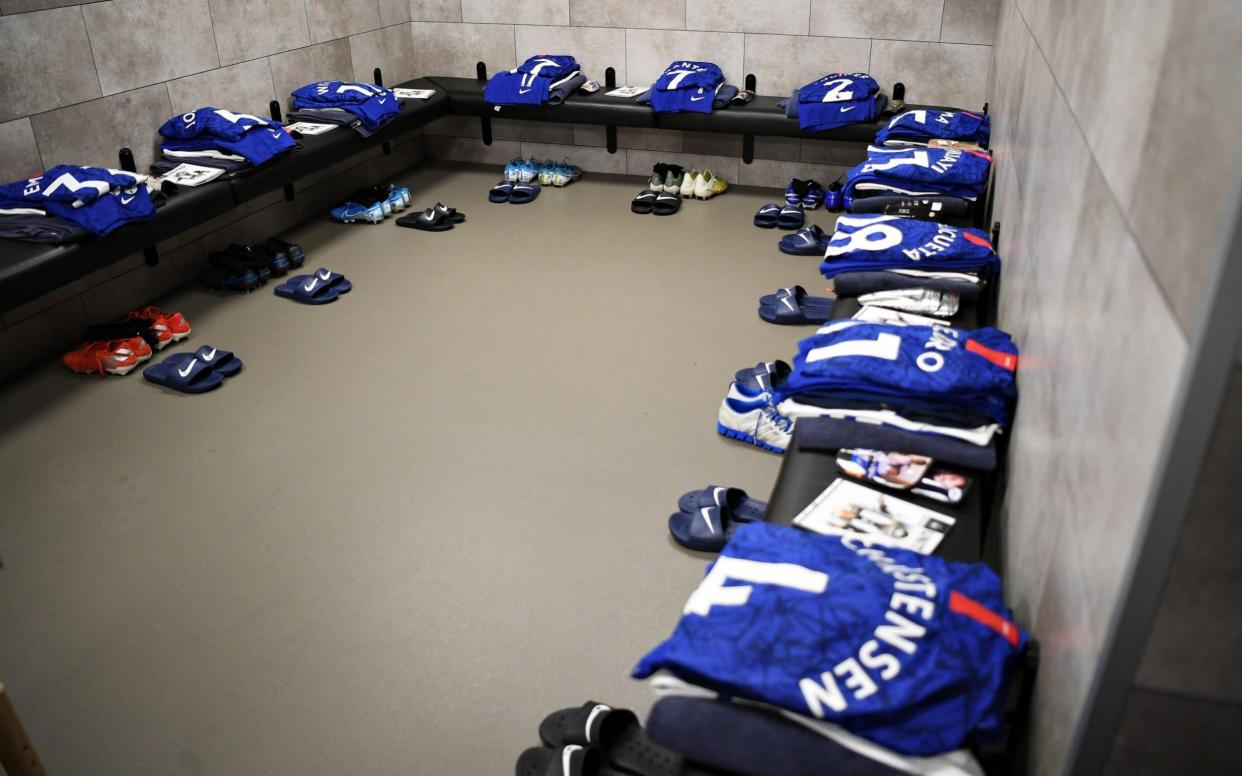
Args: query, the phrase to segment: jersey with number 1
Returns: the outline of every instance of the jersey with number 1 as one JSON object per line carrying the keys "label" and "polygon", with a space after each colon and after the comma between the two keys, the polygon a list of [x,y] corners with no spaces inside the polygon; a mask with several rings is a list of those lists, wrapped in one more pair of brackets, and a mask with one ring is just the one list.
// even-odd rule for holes
{"label": "jersey with number 1", "polygon": [[632,674],[641,679],[661,670],[729,696],[765,703],[838,724],[853,733],[906,755],[929,756],[961,748],[972,734],[985,741],[1003,733],[1003,706],[1007,679],[1027,637],[1008,617],[999,577],[984,565],[957,563],[893,547],[871,547],[866,538],[828,536],[762,522],[744,524],[710,567],[704,580],[689,598],[673,635],[640,660]]}
{"label": "jersey with number 1", "polygon": [[999,272],[1000,262],[986,233],[976,229],[955,227],[944,223],[879,214],[840,216],[826,251],[821,271],[828,279],[847,272],[911,269],[970,272],[990,277]]}
{"label": "jersey with number 1", "polygon": [[923,326],[868,322],[850,319],[829,323],[801,342],[790,374],[778,390],[777,402],[806,391],[849,390],[898,399],[905,397],[936,401],[948,406],[958,404],[985,412],[1004,428],[1009,424],[1009,408],[1016,396],[1017,347],[1006,332],[989,327],[966,331],[943,326]]}
{"label": "jersey with number 1", "polygon": [[983,192],[990,172],[992,158],[987,152],[959,149],[925,148],[907,148],[897,149],[869,146],[868,159],[848,172],[844,192],[857,196],[857,190],[873,190],[920,196],[938,194],[973,199]]}

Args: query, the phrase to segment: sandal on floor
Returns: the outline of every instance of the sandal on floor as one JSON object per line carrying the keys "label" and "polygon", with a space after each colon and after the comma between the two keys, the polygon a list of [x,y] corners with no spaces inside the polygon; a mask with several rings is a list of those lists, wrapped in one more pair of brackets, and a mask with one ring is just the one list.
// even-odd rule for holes
{"label": "sandal on floor", "polygon": [[609,774],[608,765],[621,772],[653,776],[677,776],[682,773],[681,756],[650,741],[634,713],[624,709],[615,709],[605,704],[589,701],[581,707],[561,709],[549,715],[539,724],[539,735],[545,746],[555,749],[571,745],[597,748],[603,756],[604,766],[600,772]]}
{"label": "sandal on floor", "polygon": [[515,769],[516,776],[623,776],[601,766],[603,758],[599,748],[569,745],[558,749],[539,747],[528,749],[519,756]]}
{"label": "sandal on floor", "polygon": [[639,193],[631,202],[631,212],[638,214],[648,214],[652,213],[653,207],[658,194],[656,191],[648,189]]}
{"label": "sandal on floor", "polygon": [[674,214],[680,210],[682,199],[679,193],[662,192],[657,195],[653,205],[653,214],[661,216],[666,216]]}
{"label": "sandal on floor", "polygon": [[143,372],[144,380],[180,392],[190,394],[197,394],[212,390],[220,386],[224,380],[224,376],[213,371],[193,354],[179,353],[170,356],[160,363],[147,367]]}
{"label": "sandal on floor", "polygon": [[511,204],[525,204],[531,202],[538,196],[541,191],[541,186],[536,183],[519,183],[514,186],[509,200]]}
{"label": "sandal on floor", "polygon": [[693,512],[680,511],[671,515],[668,520],[668,528],[671,535],[676,542],[687,549],[702,552],[720,552],[732,537],[741,523],[726,516],[721,509],[713,505],[701,507]]}
{"label": "sandal on floor", "polygon": [[307,304],[317,305],[329,303],[335,301],[342,292],[325,281],[317,275],[304,275],[291,278],[284,283],[275,287],[274,294]]}
{"label": "sandal on floor", "polygon": [[212,371],[225,377],[232,377],[243,369],[243,362],[230,351],[218,349],[205,344],[195,352],[194,356]]}
{"label": "sandal on floor", "polygon": [[502,181],[490,189],[488,197],[489,201],[495,203],[504,203],[509,201],[514,187],[514,183],[510,181]]}
{"label": "sandal on floor", "polygon": [[766,502],[751,498],[740,488],[710,485],[705,488],[687,492],[678,499],[679,511],[692,512],[704,506],[717,506],[732,519],[741,522],[763,521],[766,511]]}
{"label": "sandal on floor", "polygon": [[761,228],[776,228],[778,217],[781,212],[781,208],[775,204],[769,203],[763,205],[756,213],[754,217],[754,225]]}
{"label": "sandal on floor", "polygon": [[758,312],[760,317],[771,323],[789,325],[821,324],[827,321],[830,317],[834,302],[833,298],[809,296],[801,285],[789,288],[782,289],[775,294],[761,298]]}
{"label": "sandal on floor", "polygon": [[420,213],[407,215],[395,220],[398,226],[426,231],[437,232],[447,231],[453,228],[453,224],[449,219],[447,213],[439,211],[435,208],[428,208]]}
{"label": "sandal on floor", "polygon": [[448,207],[438,202],[434,207],[436,211],[444,214],[450,223],[455,224],[463,223],[466,219],[465,214],[459,212],[454,208]]}
{"label": "sandal on floor", "polygon": [[792,230],[801,228],[805,222],[805,214],[802,208],[798,206],[787,205],[781,209],[776,220],[776,226],[782,229]]}
{"label": "sandal on floor", "polygon": [[778,243],[779,251],[791,255],[800,255],[823,256],[833,235],[825,233],[822,228],[813,224],[799,230],[793,234],[782,237]]}

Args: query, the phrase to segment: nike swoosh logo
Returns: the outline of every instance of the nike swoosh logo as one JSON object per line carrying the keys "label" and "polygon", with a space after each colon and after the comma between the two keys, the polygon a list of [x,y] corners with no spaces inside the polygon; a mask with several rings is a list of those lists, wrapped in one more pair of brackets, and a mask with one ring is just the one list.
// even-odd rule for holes
{"label": "nike swoosh logo", "polygon": [[533,90],[533,87],[525,89],[519,89],[519,94],[524,94],[529,92]]}
{"label": "nike swoosh logo", "polygon": [[717,533],[716,529],[710,518],[710,517],[707,507],[700,510],[700,514],[704,521],[707,525],[709,532],[713,534]]}
{"label": "nike swoosh logo", "polygon": [[721,496],[724,492],[724,488],[716,487],[713,492],[713,499],[717,506],[718,507],[723,507],[723,504],[721,502]]}
{"label": "nike swoosh logo", "polygon": [[282,136],[282,132],[279,130],[271,130],[272,137],[279,140]]}
{"label": "nike swoosh logo", "polygon": [[706,94],[705,96],[699,97],[690,97],[690,101],[701,101],[707,98]]}
{"label": "nike swoosh logo", "polygon": [[852,110],[856,108],[858,106],[852,106],[848,108],[842,108],[838,111],[840,112],[847,112]]}
{"label": "nike swoosh logo", "polygon": [[126,205],[133,201],[136,195],[131,195],[127,198],[122,196],[120,199],[122,205]]}
{"label": "nike swoosh logo", "polygon": [[611,707],[603,704],[596,704],[589,714],[585,725],[587,744],[592,743],[591,736],[594,720],[599,714],[611,711]]}
{"label": "nike swoosh logo", "polygon": [[217,349],[213,348],[209,353],[204,355],[200,356],[201,360],[208,362],[212,361],[217,353]]}
{"label": "nike swoosh logo", "polygon": [[316,274],[318,278],[326,282],[329,281],[332,275],[331,271],[325,269],[324,272]]}
{"label": "nike swoosh logo", "polygon": [[795,308],[788,297],[782,297],[781,302],[788,307],[791,312],[796,312]]}
{"label": "nike swoosh logo", "polygon": [[194,359],[188,363],[184,369],[177,370],[179,375],[183,378],[187,377],[193,369],[195,363]]}
{"label": "nike swoosh logo", "polygon": [[310,282],[303,286],[304,291],[308,293],[313,291],[318,284],[320,278],[316,277],[311,280]]}

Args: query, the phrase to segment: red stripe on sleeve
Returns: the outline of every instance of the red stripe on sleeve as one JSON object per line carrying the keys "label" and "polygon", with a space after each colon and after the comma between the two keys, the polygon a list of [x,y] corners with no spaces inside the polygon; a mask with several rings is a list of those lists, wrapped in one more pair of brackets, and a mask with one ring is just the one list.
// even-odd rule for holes
{"label": "red stripe on sleeve", "polygon": [[972,339],[968,339],[965,346],[966,351],[979,355],[989,361],[1011,372],[1017,371],[1018,356],[989,348]]}
{"label": "red stripe on sleeve", "polygon": [[997,633],[1007,640],[1011,645],[1016,647],[1019,642],[1019,630],[1014,624],[972,599],[956,591],[950,591],[949,610],[974,620]]}

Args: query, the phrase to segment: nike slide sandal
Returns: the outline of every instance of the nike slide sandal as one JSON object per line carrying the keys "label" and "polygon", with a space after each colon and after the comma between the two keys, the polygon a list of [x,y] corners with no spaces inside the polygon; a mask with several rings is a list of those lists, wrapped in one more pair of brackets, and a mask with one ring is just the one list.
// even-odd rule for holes
{"label": "nike slide sandal", "polygon": [[799,230],[793,234],[782,237],[778,243],[779,251],[790,255],[809,256],[823,256],[833,235],[825,233],[823,229],[817,225],[812,224]]}
{"label": "nike slide sandal", "polygon": [[536,747],[525,750],[519,757],[515,767],[515,776],[625,776],[603,766],[603,754],[598,748],[569,745],[558,749]]}
{"label": "nike slide sandal", "polygon": [[831,315],[834,302],[833,298],[809,296],[801,286],[795,286],[761,298],[758,313],[762,319],[771,323],[786,325],[822,324],[828,320]]}
{"label": "nike slide sandal", "polygon": [[175,391],[190,394],[204,393],[220,386],[224,381],[224,375],[214,371],[194,354],[181,353],[170,356],[161,362],[150,366],[143,370],[143,377],[147,381]]}
{"label": "nike slide sandal", "polygon": [[509,202],[514,188],[514,183],[509,181],[501,181],[489,190],[488,198],[490,202],[497,203],[502,203]]}
{"label": "nike slide sandal", "polygon": [[243,369],[243,362],[230,351],[218,349],[205,344],[197,350],[194,355],[200,362],[204,364],[212,371],[225,377],[233,377]]}
{"label": "nike slide sandal", "polygon": [[333,272],[326,268],[320,267],[312,275],[306,276],[300,276],[297,278],[304,282],[312,277],[316,277],[340,294],[350,293],[353,287],[351,282],[342,274]]}
{"label": "nike slide sandal", "polygon": [[740,522],[728,519],[720,508],[713,506],[703,506],[692,512],[680,511],[671,515],[668,520],[668,527],[670,534],[676,542],[687,549],[700,552],[720,552],[735,533]]}
{"label": "nike slide sandal", "polygon": [[461,213],[454,208],[448,207],[441,203],[437,202],[434,208],[438,213],[442,213],[450,223],[455,224],[463,223],[466,219],[465,214]]}
{"label": "nike slide sandal", "polygon": [[658,195],[656,191],[648,189],[639,193],[631,202],[631,212],[638,214],[651,214]]}
{"label": "nike slide sandal", "polygon": [[754,217],[754,225],[761,228],[775,228],[777,225],[778,217],[781,212],[781,208],[775,204],[769,203],[763,205],[756,213]]}
{"label": "nike slide sandal", "polygon": [[678,499],[679,510],[685,512],[693,512],[704,506],[717,506],[732,519],[741,522],[763,521],[766,511],[766,502],[751,498],[740,488],[710,485],[705,488],[687,492]]}
{"label": "nike slide sandal", "polygon": [[307,304],[319,305],[333,302],[341,295],[342,291],[317,275],[303,275],[292,277],[284,283],[275,287],[274,294]]}
{"label": "nike slide sandal", "polygon": [[615,709],[605,704],[589,701],[581,707],[561,709],[549,715],[539,724],[539,735],[542,742],[553,751],[569,746],[597,747],[603,757],[599,773],[611,773],[609,766],[620,772],[650,776],[679,776],[682,772],[682,758],[675,753],[650,741],[634,713],[624,709]]}
{"label": "nike slide sandal", "polygon": [[678,212],[682,203],[682,199],[679,193],[662,192],[658,194],[654,202],[652,211],[655,215],[662,216],[666,216],[674,214]]}
{"label": "nike slide sandal", "polygon": [[801,228],[805,222],[805,214],[802,208],[798,206],[787,205],[780,209],[779,213],[776,219],[776,226],[781,229],[792,230]]}
{"label": "nike slide sandal", "polygon": [[454,226],[446,211],[440,211],[433,207],[425,210],[420,213],[407,215],[395,220],[398,226],[432,232],[439,232],[451,230]]}
{"label": "nike slide sandal", "polygon": [[541,186],[536,183],[518,183],[513,185],[511,194],[509,200],[510,204],[525,204],[531,202],[538,196],[541,191]]}
{"label": "nike slide sandal", "polygon": [[[763,391],[770,391],[774,388],[783,384],[793,370],[787,362],[780,360],[770,362],[760,362],[756,366],[739,370],[735,374],[735,381],[739,387],[751,395],[755,395]],[[769,295],[774,300],[776,295]]]}

